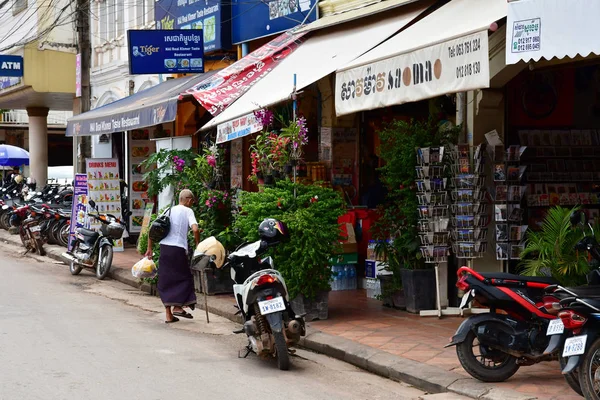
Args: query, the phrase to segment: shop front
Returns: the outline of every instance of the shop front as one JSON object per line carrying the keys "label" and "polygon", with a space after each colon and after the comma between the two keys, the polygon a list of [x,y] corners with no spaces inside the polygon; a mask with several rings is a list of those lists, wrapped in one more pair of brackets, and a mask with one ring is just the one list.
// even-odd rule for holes
{"label": "shop front", "polygon": [[[205,111],[199,107],[191,97],[180,97],[181,93],[216,73],[212,71],[207,73],[190,76],[178,79],[172,79],[133,95],[69,119],[66,136],[93,136],[98,138],[99,143],[110,142],[114,148],[112,152],[121,183],[122,204],[115,205],[119,212],[131,210],[132,214],[129,223],[129,232],[135,234],[140,232],[147,202],[157,203],[156,207],[160,209],[170,204],[172,197],[172,189],[161,193],[156,200],[147,197],[147,186],[142,177],[147,172],[141,165],[150,155],[162,149],[192,149],[198,147],[198,139],[195,135]],[[127,184],[128,189],[124,190],[123,182]]]}

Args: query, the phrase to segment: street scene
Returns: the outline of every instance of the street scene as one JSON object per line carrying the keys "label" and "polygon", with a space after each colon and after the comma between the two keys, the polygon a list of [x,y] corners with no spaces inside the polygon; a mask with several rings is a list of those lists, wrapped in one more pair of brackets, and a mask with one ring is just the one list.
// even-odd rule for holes
{"label": "street scene", "polygon": [[586,0],[102,0],[17,0],[0,4],[0,263],[3,267],[0,342],[7,360],[1,379],[0,399],[74,399],[284,397],[305,399],[600,400],[600,42],[594,29],[600,5]]}

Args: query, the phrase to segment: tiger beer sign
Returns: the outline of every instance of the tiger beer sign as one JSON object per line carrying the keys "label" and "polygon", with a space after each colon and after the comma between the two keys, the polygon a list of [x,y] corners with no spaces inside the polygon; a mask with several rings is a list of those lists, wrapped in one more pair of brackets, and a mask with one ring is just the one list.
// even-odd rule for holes
{"label": "tiger beer sign", "polygon": [[489,87],[489,67],[487,30],[400,55],[338,72],[336,79],[336,97],[335,102],[337,115],[341,115],[422,100],[446,94]]}

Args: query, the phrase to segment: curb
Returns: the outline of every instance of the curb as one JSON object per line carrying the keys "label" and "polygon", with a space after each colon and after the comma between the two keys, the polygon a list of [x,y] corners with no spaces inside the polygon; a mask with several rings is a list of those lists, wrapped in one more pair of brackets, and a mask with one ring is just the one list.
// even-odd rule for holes
{"label": "curb", "polygon": [[[523,394],[513,390],[498,388],[490,384],[430,365],[411,360],[340,337],[327,334],[312,328],[307,323],[307,335],[301,339],[299,345],[304,348],[349,363],[367,371],[392,380],[405,382],[430,393],[451,393],[479,400],[534,400],[538,397]],[[208,311],[237,323],[243,324],[241,316],[235,314],[236,310],[232,303],[208,295]],[[143,291],[151,295],[151,287],[147,284],[142,284],[132,276],[129,269],[113,267],[109,273],[110,278]],[[47,257],[62,262],[61,254],[63,250],[54,246],[47,246]],[[21,243],[13,238],[10,234],[0,231],[0,239],[8,244],[21,247]],[[204,310],[204,300],[200,293],[197,307]],[[43,262],[44,258],[33,254],[27,254],[31,258]]]}

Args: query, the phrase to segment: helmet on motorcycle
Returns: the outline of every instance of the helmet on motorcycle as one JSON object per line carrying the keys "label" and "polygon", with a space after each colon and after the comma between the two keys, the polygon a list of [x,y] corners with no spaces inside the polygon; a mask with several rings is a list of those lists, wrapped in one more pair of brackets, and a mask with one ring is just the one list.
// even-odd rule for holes
{"label": "helmet on motorcycle", "polygon": [[35,190],[37,184],[35,179],[31,177],[28,177],[26,181],[27,186],[28,186],[33,190]]}
{"label": "helmet on motorcycle", "polygon": [[276,219],[268,218],[263,221],[259,226],[259,237],[263,240],[270,242],[282,241],[289,238],[289,234],[286,225],[282,222]]}
{"label": "helmet on motorcycle", "polygon": [[216,238],[212,236],[199,243],[195,250],[194,254],[194,258],[205,256],[209,256],[211,260],[214,264],[217,269],[222,267],[225,261],[225,257],[226,253],[224,247]]}
{"label": "helmet on motorcycle", "polygon": [[19,174],[19,175],[14,176],[14,178],[13,178],[16,183],[19,184],[23,181],[23,176]]}

